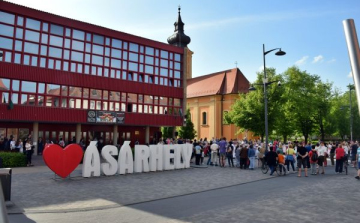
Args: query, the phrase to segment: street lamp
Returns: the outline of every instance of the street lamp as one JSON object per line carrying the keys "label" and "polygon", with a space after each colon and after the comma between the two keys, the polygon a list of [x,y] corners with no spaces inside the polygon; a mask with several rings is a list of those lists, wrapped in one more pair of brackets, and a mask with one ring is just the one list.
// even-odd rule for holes
{"label": "street lamp", "polygon": [[[264,77],[263,84],[262,84],[264,88],[264,96],[265,114],[265,132],[266,140],[265,144],[266,152],[268,149],[268,108],[267,103],[268,105],[267,94],[267,86],[273,83],[278,82],[276,81],[267,82],[266,69],[266,63],[265,56],[269,53],[273,51],[277,50],[279,51],[275,53],[275,55],[280,56],[282,56],[286,54],[286,52],[282,51],[281,48],[275,48],[271,50],[265,51],[265,46],[263,43],[263,53],[264,71]],[[250,91],[255,89],[252,85],[249,89]],[[281,84],[279,81],[278,83],[279,87]]]}

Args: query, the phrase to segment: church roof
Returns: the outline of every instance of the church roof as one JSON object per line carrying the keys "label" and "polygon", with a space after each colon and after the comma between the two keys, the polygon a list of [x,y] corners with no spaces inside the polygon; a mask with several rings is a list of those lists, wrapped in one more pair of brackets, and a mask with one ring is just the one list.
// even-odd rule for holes
{"label": "church roof", "polygon": [[215,73],[197,77],[193,78],[187,80],[187,98],[191,98],[198,97],[214,95],[235,94],[242,93],[247,93],[250,86],[249,82],[243,74],[238,68],[222,71]]}

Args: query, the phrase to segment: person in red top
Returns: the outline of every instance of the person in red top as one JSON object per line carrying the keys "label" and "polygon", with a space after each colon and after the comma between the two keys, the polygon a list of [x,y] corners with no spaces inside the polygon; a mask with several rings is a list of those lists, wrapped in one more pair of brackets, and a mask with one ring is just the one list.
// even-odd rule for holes
{"label": "person in red top", "polygon": [[318,154],[316,150],[315,149],[315,145],[312,145],[312,148],[310,152],[309,153],[309,157],[311,169],[311,175],[317,175],[316,166],[316,165],[318,162]]}
{"label": "person in red top", "polygon": [[345,150],[343,149],[341,144],[339,144],[337,149],[335,150],[336,162],[335,172],[338,173],[342,173],[343,165],[343,159],[345,155]]}

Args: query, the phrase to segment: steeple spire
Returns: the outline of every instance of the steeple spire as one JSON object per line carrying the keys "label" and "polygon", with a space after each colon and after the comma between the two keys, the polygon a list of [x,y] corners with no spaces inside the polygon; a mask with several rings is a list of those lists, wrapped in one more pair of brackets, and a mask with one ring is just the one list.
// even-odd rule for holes
{"label": "steeple spire", "polygon": [[185,35],[184,30],[184,25],[185,25],[182,21],[180,13],[181,9],[180,4],[178,7],[178,16],[177,20],[174,24],[175,27],[174,34],[170,36],[167,40],[169,44],[182,47],[186,47],[190,42],[191,40],[189,36]]}

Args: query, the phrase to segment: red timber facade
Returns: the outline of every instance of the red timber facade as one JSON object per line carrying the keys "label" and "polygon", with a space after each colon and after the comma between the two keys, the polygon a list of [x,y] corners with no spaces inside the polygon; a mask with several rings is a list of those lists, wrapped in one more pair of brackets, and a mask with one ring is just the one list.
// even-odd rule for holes
{"label": "red timber facade", "polygon": [[[106,144],[120,144],[125,140],[138,141],[142,144],[158,140],[160,126],[178,126],[183,124],[184,87],[183,68],[187,66],[184,61],[184,48],[162,43],[44,12],[7,2],[0,1],[0,59],[0,138],[13,136],[17,139],[32,133],[34,143],[40,136],[45,140],[57,141],[61,138],[68,142],[75,137],[77,142],[83,137],[86,141],[102,138]],[[14,107],[9,109],[11,102]]]}

